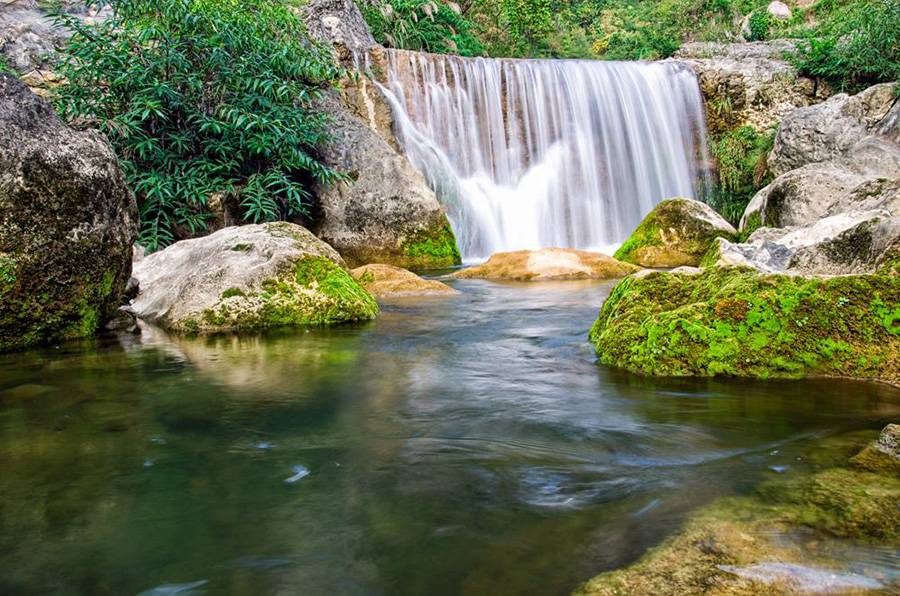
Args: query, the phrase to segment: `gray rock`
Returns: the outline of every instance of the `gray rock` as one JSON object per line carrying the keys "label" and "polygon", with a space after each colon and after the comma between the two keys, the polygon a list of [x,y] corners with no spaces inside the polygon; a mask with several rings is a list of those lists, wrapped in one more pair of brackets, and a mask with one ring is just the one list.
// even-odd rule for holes
{"label": "gray rock", "polygon": [[824,218],[807,227],[761,228],[755,231],[745,243],[733,243],[720,238],[705,260],[707,264],[714,257],[716,266],[749,266],[766,273],[783,273],[815,276],[874,273],[887,259],[900,254],[900,217],[893,217],[885,210],[846,212]]}
{"label": "gray rock", "polygon": [[321,42],[329,44],[350,52],[359,52],[377,45],[355,2],[351,0],[311,0],[301,6],[300,11],[307,25],[307,29],[311,37]]}
{"label": "gray rock", "polygon": [[729,44],[706,42],[685,43],[676,53],[674,59],[689,65],[697,74],[701,89],[706,101],[708,127],[713,134],[745,125],[751,126],[760,132],[765,132],[777,125],[783,117],[800,107],[819,102],[830,94],[830,89],[812,79],[798,75],[797,69],[785,59],[785,55],[795,50],[795,43],[787,40]]}
{"label": "gray rock", "polygon": [[790,7],[786,4],[778,0],[774,0],[768,5],[767,10],[768,14],[780,20],[786,20],[791,18],[792,14]]}
{"label": "gray rock", "polygon": [[13,76],[0,74],[0,193],[0,315],[0,349],[8,349],[94,334],[116,311],[131,271],[132,246],[137,232],[136,206],[115,156],[105,137],[93,131],[78,132],[68,127],[47,104]]}
{"label": "gray rock", "polygon": [[330,324],[371,319],[378,311],[375,301],[348,273],[341,258],[333,249],[300,226],[284,222],[228,227],[205,237],[180,241],[159,252],[148,255],[134,265],[134,275],[141,290],[129,310],[141,319],[174,331],[190,333],[258,329],[280,326],[296,326]]}
{"label": "gray rock", "polygon": [[823,162],[845,156],[862,140],[873,133],[889,137],[897,131],[895,126],[886,121],[896,119],[892,109],[896,101],[894,94],[895,83],[888,83],[874,86],[856,95],[838,94],[822,103],[794,110],[784,117],[778,130],[768,164],[770,171],[776,176],[811,163]]}

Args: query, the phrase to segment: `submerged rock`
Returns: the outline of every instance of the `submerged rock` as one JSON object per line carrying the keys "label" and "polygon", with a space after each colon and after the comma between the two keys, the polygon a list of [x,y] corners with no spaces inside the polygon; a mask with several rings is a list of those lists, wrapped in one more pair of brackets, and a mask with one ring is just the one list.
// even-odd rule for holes
{"label": "submerged rock", "polygon": [[351,275],[368,291],[377,298],[387,299],[396,297],[432,295],[454,295],[460,292],[437,280],[427,280],[407,270],[389,265],[379,264],[369,264],[352,270]]}
{"label": "submerged rock", "polygon": [[206,237],[178,242],[159,252],[147,256],[134,265],[134,276],[139,280],[140,292],[130,307],[136,316],[169,329],[186,333],[257,329],[284,326],[323,325],[373,319],[379,310],[375,301],[347,272],[339,254],[299,225],[282,222],[225,228]]}
{"label": "submerged rock", "polygon": [[733,227],[709,206],[699,201],[683,198],[674,198],[663,201],[647,215],[638,227],[615,253],[617,259],[642,266],[663,268],[683,266],[696,266],[717,236],[733,240],[738,234]]}
{"label": "submerged rock", "polygon": [[570,249],[552,248],[537,250],[525,250],[495,254],[484,264],[465,269],[454,274],[455,278],[531,281],[593,279],[607,279],[623,277],[636,271],[637,267],[600,253]]}
{"label": "submerged rock", "polygon": [[15,349],[41,343],[93,335],[115,313],[131,272],[131,247],[137,235],[137,209],[116,158],[106,139],[94,131],[78,132],[68,127],[45,101],[34,95],[23,83],[12,76],[0,73],[0,204],[0,350]]}
{"label": "submerged rock", "polygon": [[762,274],[752,269],[736,267],[711,267],[699,274],[685,275],[660,272],[626,278],[612,290],[589,334],[602,363],[642,374],[664,376],[694,376],[799,377],[815,375],[869,378],[900,384],[900,287],[895,272],[886,266],[878,274],[817,279]]}

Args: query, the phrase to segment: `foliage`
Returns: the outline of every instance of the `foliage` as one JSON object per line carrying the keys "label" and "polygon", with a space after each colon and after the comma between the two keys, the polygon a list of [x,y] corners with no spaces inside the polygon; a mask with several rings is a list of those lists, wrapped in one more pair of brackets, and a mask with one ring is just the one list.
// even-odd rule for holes
{"label": "foliage", "polygon": [[763,41],[768,39],[772,19],[767,10],[757,10],[751,13],[748,24],[750,32],[750,37],[749,41]]}
{"label": "foliage", "polygon": [[474,56],[482,53],[483,49],[479,41],[471,32],[472,24],[460,14],[460,8],[456,3],[439,0],[360,0],[360,8],[376,40],[389,47],[438,53],[455,53],[465,56]]}
{"label": "foliage", "polygon": [[6,57],[0,54],[0,73],[6,73],[14,75],[16,74],[14,70],[10,65]]}
{"label": "foliage", "polygon": [[873,84],[900,80],[900,3],[896,0],[853,0],[847,4],[836,8],[825,17],[810,39],[801,45],[793,60],[802,73],[826,79],[842,90],[857,91]]}
{"label": "foliage", "polygon": [[710,142],[710,147],[717,164],[718,183],[709,194],[708,203],[730,222],[736,225],[753,195],[770,181],[771,176],[767,168],[767,157],[773,146],[775,130],[762,135],[750,126],[744,126],[725,133]]}
{"label": "foliage", "polygon": [[111,140],[139,202],[141,219],[140,243],[153,250],[179,237],[203,232],[211,215],[207,202],[213,193],[221,193],[240,206],[240,215],[247,221],[260,222],[304,215],[311,199],[308,187],[312,180],[327,182],[339,177],[316,158],[316,147],[327,138],[327,119],[312,108],[320,90],[339,75],[326,53],[308,42],[302,22],[286,5],[268,0],[108,0],[113,12],[109,19],[88,25],[60,10],[54,13],[57,24],[73,31],[60,73],[70,82],[58,90],[57,105],[62,114],[75,125],[97,127]]}

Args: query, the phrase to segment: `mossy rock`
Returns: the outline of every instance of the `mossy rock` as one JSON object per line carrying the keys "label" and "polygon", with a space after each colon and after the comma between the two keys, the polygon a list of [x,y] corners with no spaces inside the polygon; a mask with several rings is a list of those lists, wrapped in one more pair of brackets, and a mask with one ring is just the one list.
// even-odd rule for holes
{"label": "mossy rock", "polygon": [[352,277],[335,251],[299,225],[282,223],[229,227],[203,238],[181,241],[138,262],[135,266],[135,274],[142,288],[131,306],[137,316],[171,330],[187,334],[227,331],[259,330],[280,327],[328,325],[373,319],[378,313],[378,306],[373,297]]}
{"label": "mossy rock", "polygon": [[403,241],[400,252],[404,257],[396,259],[403,262],[403,267],[418,270],[439,269],[458,265],[462,262],[456,239],[449,223],[444,223],[431,229],[420,231],[410,235]]}
{"label": "mossy rock", "polygon": [[0,351],[19,349],[34,345],[94,335],[116,312],[131,271],[132,245],[137,233],[137,210],[115,155],[104,138],[96,132],[78,132],[65,125],[48,103],[31,93],[25,85],[13,77],[0,73],[0,199]]}
{"label": "mossy rock", "polygon": [[683,198],[674,198],[663,201],[647,215],[637,228],[615,253],[616,259],[645,267],[658,268],[670,268],[682,266],[697,266],[715,238],[722,237],[735,240],[738,232],[709,206],[699,201]]}
{"label": "mossy rock", "polygon": [[749,268],[714,267],[693,275],[659,272],[626,278],[612,290],[589,334],[602,363],[645,375],[686,376],[801,377],[815,375],[878,379],[893,383],[900,382],[900,282],[895,271],[886,267],[876,274],[817,279],[761,274]]}

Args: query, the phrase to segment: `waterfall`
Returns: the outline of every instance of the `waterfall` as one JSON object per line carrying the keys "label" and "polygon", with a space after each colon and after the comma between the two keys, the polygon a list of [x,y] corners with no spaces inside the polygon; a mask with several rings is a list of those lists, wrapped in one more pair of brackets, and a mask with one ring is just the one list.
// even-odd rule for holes
{"label": "waterfall", "polygon": [[673,62],[647,63],[574,60],[527,60],[468,58],[389,50],[381,87],[394,108],[396,136],[409,160],[425,175],[447,211],[465,261],[482,260],[499,251],[553,247],[566,247],[605,250],[622,241],[660,200],[675,196],[698,197],[702,183],[699,162],[705,158],[705,128],[702,101],[696,77],[687,67]]}

